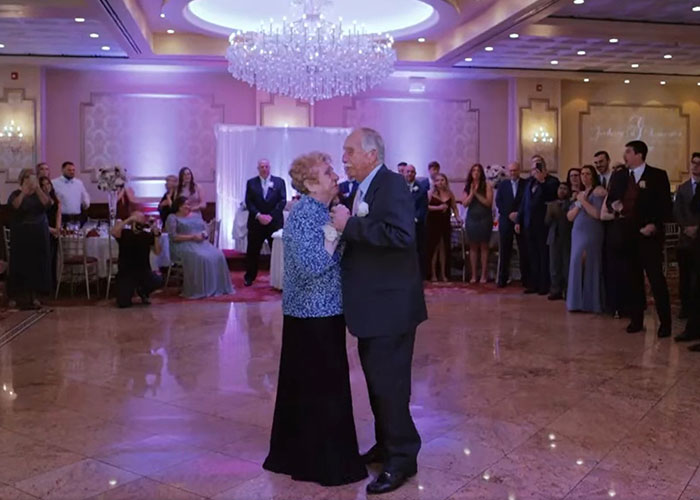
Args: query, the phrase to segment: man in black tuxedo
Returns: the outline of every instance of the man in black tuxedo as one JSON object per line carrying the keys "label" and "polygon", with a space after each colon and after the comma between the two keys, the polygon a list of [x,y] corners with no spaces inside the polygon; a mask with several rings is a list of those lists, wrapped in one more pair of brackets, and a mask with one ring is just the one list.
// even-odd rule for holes
{"label": "man in black tuxedo", "polygon": [[384,166],[384,144],[380,135],[372,129],[363,128],[354,130],[345,141],[343,159],[349,171],[360,183],[353,201],[352,213],[340,204],[332,209],[332,220],[337,230],[341,231],[346,245],[341,265],[344,309],[349,332],[358,338],[358,351],[368,387],[370,402],[375,419],[376,444],[363,457],[367,463],[383,462],[383,472],[366,487],[369,494],[379,494],[395,490],[417,472],[417,457],[421,441],[410,413],[411,367],[416,327],[427,318],[427,314],[415,243],[414,202],[403,178]]}
{"label": "man in black tuxedo", "polygon": [[[679,292],[681,303],[680,319],[689,318],[691,312],[698,308],[691,306],[694,295],[700,294],[700,288],[693,292],[693,282],[698,273],[696,269],[700,264],[697,253],[699,244],[698,231],[700,224],[700,218],[694,210],[693,201],[699,190],[700,178],[700,152],[696,152],[691,156],[690,178],[678,187],[674,203],[674,219],[680,225],[681,231],[679,245],[676,251],[679,267]],[[700,340],[700,329],[694,328],[689,320],[690,328],[686,327],[685,332],[675,337],[676,341]]]}
{"label": "man in black tuxedo", "polygon": [[667,337],[671,335],[671,314],[669,294],[666,280],[663,273],[664,223],[671,219],[672,205],[669,179],[665,171],[645,164],[648,148],[644,142],[636,140],[627,143],[624,155],[625,162],[630,171],[627,188],[623,197],[624,208],[628,215],[628,223],[632,225],[630,234],[634,240],[629,261],[630,281],[628,288],[631,321],[627,329],[627,333],[635,333],[643,330],[643,318],[646,301],[644,274],[645,272],[650,282],[660,323],[657,337]]}
{"label": "man in black tuxedo", "polygon": [[[509,179],[501,181],[498,186],[495,202],[499,213],[499,256],[497,286],[502,289],[509,282],[511,257],[512,253],[515,224],[517,220],[519,208],[528,182],[521,178],[521,168],[519,162],[514,162],[508,165],[507,171]],[[521,233],[515,236],[517,242],[522,285],[526,288],[530,288],[529,277],[529,262],[527,258],[527,246]]]}
{"label": "man in black tuxedo", "polygon": [[419,263],[421,275],[424,279],[427,279],[427,264],[426,247],[427,243],[426,238],[426,225],[428,209],[428,190],[425,183],[419,182],[416,178],[416,170],[414,165],[406,165],[404,168],[404,177],[414,202],[414,206],[415,210],[414,215],[416,235],[416,244],[419,257]]}
{"label": "man in black tuxedo", "polygon": [[270,163],[266,158],[258,161],[258,171],[259,175],[247,181],[245,203],[249,213],[247,226],[248,234],[246,261],[246,270],[244,278],[244,286],[251,286],[257,277],[259,256],[263,244],[266,239],[272,248],[272,234],[284,226],[283,210],[287,202],[286,195],[286,185],[283,179],[270,175]]}
{"label": "man in black tuxedo", "polygon": [[545,161],[540,155],[534,155],[531,161],[531,177],[526,186],[521,203],[515,228],[516,234],[523,232],[527,242],[530,267],[530,286],[526,288],[525,293],[537,293],[548,296],[550,289],[549,251],[547,245],[548,230],[545,221],[547,203],[556,200],[559,182],[555,177],[548,174]]}
{"label": "man in black tuxedo", "polygon": [[351,202],[354,196],[356,190],[359,184],[360,183],[349,175],[346,168],[346,174],[347,180],[341,182],[338,186],[338,195],[340,203],[344,205],[349,209],[351,209]]}

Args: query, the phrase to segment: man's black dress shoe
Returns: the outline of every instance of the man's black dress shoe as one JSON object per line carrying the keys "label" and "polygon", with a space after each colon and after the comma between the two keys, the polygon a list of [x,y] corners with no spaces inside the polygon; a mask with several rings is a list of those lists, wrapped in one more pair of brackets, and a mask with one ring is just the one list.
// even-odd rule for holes
{"label": "man's black dress shoe", "polygon": [[696,352],[700,352],[700,342],[699,344],[695,344],[691,346],[688,347],[688,350],[691,351]]}
{"label": "man's black dress shoe", "polygon": [[244,286],[248,287],[252,286],[253,282],[251,280],[247,279],[245,279],[244,282]]}
{"label": "man's black dress shoe", "polygon": [[361,455],[361,458],[364,464],[383,463],[384,461],[384,456],[380,449],[375,445],[366,453]]}
{"label": "man's black dress shoe", "polygon": [[663,338],[670,337],[671,335],[671,326],[669,325],[660,325],[660,326],[657,333],[657,337],[659,338]]}
{"label": "man's black dress shoe", "polygon": [[533,289],[526,289],[524,292],[524,294],[533,294],[537,293],[537,290]]}
{"label": "man's black dress shoe", "polygon": [[506,284],[504,283],[497,283],[497,288],[505,288],[506,286]]}
{"label": "man's black dress shoe", "polygon": [[631,334],[641,332],[643,329],[643,324],[637,324],[633,322],[627,326],[626,331]]}
{"label": "man's black dress shoe", "polygon": [[551,294],[548,296],[548,300],[552,301],[563,300],[563,298],[564,298],[562,293],[554,293],[556,294]]}
{"label": "man's black dress shoe", "polygon": [[674,337],[675,342],[686,342],[691,341],[700,340],[700,335],[691,333],[687,331],[684,331],[684,332]]}
{"label": "man's black dress shoe", "polygon": [[383,472],[373,481],[367,485],[366,490],[367,494],[374,495],[388,493],[397,489],[403,485],[409,478],[415,475],[415,470],[413,473],[409,474],[402,472]]}

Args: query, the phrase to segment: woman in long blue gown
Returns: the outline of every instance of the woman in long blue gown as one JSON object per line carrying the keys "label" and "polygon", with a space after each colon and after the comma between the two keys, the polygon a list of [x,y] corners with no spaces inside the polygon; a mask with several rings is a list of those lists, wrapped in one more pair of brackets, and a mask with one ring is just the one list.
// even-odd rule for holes
{"label": "woman in long blue gown", "polygon": [[568,219],[573,222],[567,298],[567,310],[572,311],[602,313],[603,307],[602,290],[603,286],[602,271],[602,251],[604,236],[604,228],[600,216],[601,207],[606,195],[606,190],[599,185],[599,178],[593,166],[587,165],[581,169],[581,180],[584,188],[577,196],[575,203],[567,214]]}
{"label": "woman in long blue gown", "polygon": [[199,213],[192,212],[186,197],[178,197],[173,204],[174,213],[169,216],[166,222],[166,230],[170,239],[171,260],[181,263],[183,270],[183,287],[181,295],[188,298],[200,298],[230,294],[234,292],[228,267],[224,254],[209,242],[206,236],[206,224]]}

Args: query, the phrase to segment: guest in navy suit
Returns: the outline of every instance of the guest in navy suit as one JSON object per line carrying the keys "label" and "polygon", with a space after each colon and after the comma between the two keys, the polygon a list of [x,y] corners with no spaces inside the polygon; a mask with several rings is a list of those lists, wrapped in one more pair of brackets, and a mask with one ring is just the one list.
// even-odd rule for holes
{"label": "guest in navy suit", "polygon": [[351,204],[351,200],[353,199],[359,183],[347,173],[347,168],[346,171],[347,180],[346,180],[338,184],[338,198],[340,203],[344,205],[349,209],[352,208]]}
{"label": "guest in navy suit", "polygon": [[527,183],[521,204],[515,228],[516,233],[523,232],[528,245],[528,253],[530,265],[530,283],[524,292],[529,293],[537,293],[548,296],[550,289],[549,251],[547,245],[548,230],[545,223],[546,203],[556,200],[559,182],[555,177],[548,174],[545,161],[541,156],[535,155],[532,159],[531,177]]}
{"label": "guest in navy suit", "polygon": [[526,288],[530,288],[529,277],[529,262],[527,258],[527,246],[522,234],[515,235],[514,229],[523,195],[528,181],[521,178],[521,168],[519,162],[513,162],[508,167],[509,180],[500,181],[497,189],[495,202],[499,213],[499,263],[497,285],[500,289],[507,285],[510,275],[510,266],[514,235],[517,241],[522,285]]}
{"label": "guest in navy suit", "polygon": [[245,200],[246,206],[249,212],[248,225],[248,244],[246,258],[246,271],[244,279],[245,286],[251,286],[257,277],[259,256],[263,244],[266,239],[272,248],[272,234],[284,226],[283,210],[287,202],[285,180],[270,175],[270,163],[266,158],[258,161],[258,171],[259,175],[247,181]]}
{"label": "guest in navy suit", "polygon": [[416,179],[416,171],[415,166],[411,165],[404,166],[404,178],[405,178],[414,203],[414,216],[416,232],[416,244],[418,253],[421,275],[425,280],[427,277],[427,266],[426,247],[427,243],[426,236],[426,224],[428,209],[428,190],[425,184]]}

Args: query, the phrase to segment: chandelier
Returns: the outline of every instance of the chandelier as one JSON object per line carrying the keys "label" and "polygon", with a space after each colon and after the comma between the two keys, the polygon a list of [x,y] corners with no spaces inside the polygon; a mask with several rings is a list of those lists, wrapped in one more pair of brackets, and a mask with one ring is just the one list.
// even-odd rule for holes
{"label": "chandelier", "polygon": [[22,151],[24,143],[24,134],[20,126],[15,124],[14,120],[10,120],[8,124],[4,126],[0,132],[0,144],[8,148],[15,155]]}
{"label": "chandelier", "polygon": [[228,69],[232,76],[271,93],[284,95],[313,103],[319,100],[340,96],[354,95],[377,85],[392,73],[396,55],[393,49],[393,38],[388,34],[368,34],[354,22],[348,29],[344,27],[340,18],[337,23],[327,20],[321,10],[332,2],[328,0],[292,0],[292,5],[301,8],[304,13],[291,22],[284,18],[281,24],[275,25],[273,20],[266,26],[262,24],[258,32],[233,32],[229,38],[230,45],[227,50]]}

